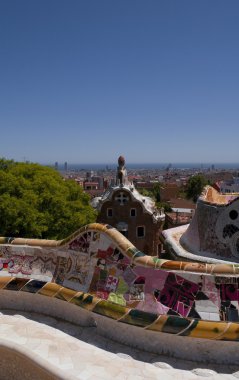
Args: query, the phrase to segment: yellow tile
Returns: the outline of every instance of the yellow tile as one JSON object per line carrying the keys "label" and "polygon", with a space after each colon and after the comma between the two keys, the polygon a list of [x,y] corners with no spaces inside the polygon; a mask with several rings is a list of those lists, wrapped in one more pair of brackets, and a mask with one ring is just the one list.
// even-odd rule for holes
{"label": "yellow tile", "polygon": [[57,298],[64,300],[68,302],[77,294],[77,291],[71,289],[65,288],[62,287],[57,293],[55,296]]}
{"label": "yellow tile", "polygon": [[58,291],[62,288],[60,285],[53,283],[47,283],[47,284],[43,286],[43,288],[37,293],[43,295],[50,297],[51,297],[55,296]]}
{"label": "yellow tile", "polygon": [[8,276],[6,277],[0,277],[0,289],[4,288],[14,277]]}
{"label": "yellow tile", "polygon": [[191,337],[201,338],[210,339],[220,339],[221,335],[225,336],[224,332],[229,325],[225,322],[212,322],[199,320],[196,327],[192,330],[188,336]]}
{"label": "yellow tile", "polygon": [[147,327],[146,328],[147,330],[158,331],[162,331],[165,323],[167,322],[168,316],[166,315],[160,315],[158,319],[150,325]]}

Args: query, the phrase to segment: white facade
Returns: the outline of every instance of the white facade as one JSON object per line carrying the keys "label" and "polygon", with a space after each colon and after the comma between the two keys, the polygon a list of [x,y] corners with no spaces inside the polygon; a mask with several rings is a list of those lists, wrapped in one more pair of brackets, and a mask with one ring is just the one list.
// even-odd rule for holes
{"label": "white facade", "polygon": [[221,181],[219,185],[220,185],[220,192],[223,193],[239,193],[239,177],[235,177],[237,178],[233,178],[233,180],[229,181]]}

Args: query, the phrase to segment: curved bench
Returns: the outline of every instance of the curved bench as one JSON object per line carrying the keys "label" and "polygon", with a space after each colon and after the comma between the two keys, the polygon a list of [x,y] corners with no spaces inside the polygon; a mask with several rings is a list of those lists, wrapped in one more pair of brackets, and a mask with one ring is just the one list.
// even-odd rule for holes
{"label": "curved bench", "polygon": [[9,291],[18,293],[18,297],[26,293],[31,293],[35,298],[39,295],[62,301],[62,309],[68,304],[72,304],[100,316],[107,317],[120,323],[139,327],[156,333],[160,332],[187,337],[235,341],[239,340],[238,308],[239,292],[238,288],[239,278],[239,264],[207,264],[191,262],[164,260],[149,256],[139,251],[121,234],[111,226],[94,223],[84,227],[66,239],[60,241],[32,239],[10,238],[0,238],[0,284],[1,292]]}

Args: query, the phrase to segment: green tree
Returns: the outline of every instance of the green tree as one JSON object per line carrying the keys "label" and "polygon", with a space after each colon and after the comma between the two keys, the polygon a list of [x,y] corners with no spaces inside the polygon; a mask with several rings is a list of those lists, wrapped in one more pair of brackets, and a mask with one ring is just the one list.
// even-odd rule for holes
{"label": "green tree", "polygon": [[153,196],[152,191],[144,188],[140,188],[136,190],[142,195],[146,197],[150,197],[152,198]]}
{"label": "green tree", "polygon": [[200,175],[194,175],[196,176],[192,176],[189,180],[186,189],[186,195],[188,199],[192,199],[196,204],[196,202],[204,187],[208,182],[207,181],[204,176]]}
{"label": "green tree", "polygon": [[156,202],[160,202],[161,200],[160,191],[161,183],[157,182],[159,183],[155,183],[153,187],[153,195]]}
{"label": "green tree", "polygon": [[172,212],[172,209],[169,203],[165,202],[156,202],[156,205],[158,209],[163,208],[165,212]]}
{"label": "green tree", "polygon": [[25,163],[19,163],[2,159],[0,161],[0,234],[3,236],[15,236],[56,239],[60,239],[66,237],[83,225],[90,223],[96,220],[96,213],[89,203],[89,196],[83,192],[83,189],[73,181],[64,180],[59,173],[52,169],[37,164]]}
{"label": "green tree", "polygon": [[154,184],[152,188],[148,189],[143,188],[139,189],[137,189],[140,193],[141,195],[146,196],[153,198],[156,202],[160,202],[160,191],[161,183],[158,182]]}

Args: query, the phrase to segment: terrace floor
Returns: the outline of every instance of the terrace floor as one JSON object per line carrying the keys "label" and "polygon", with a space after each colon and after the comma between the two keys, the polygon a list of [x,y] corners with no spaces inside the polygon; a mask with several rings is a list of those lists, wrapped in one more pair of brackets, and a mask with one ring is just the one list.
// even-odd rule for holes
{"label": "terrace floor", "polygon": [[[30,366],[28,372],[24,371],[23,375],[18,377],[24,366],[17,367],[18,360],[11,363],[10,355],[7,364],[4,355],[0,355],[0,363],[1,369],[0,380],[9,378],[2,368],[12,365],[15,370],[11,371],[11,379],[55,379],[69,380],[73,379],[90,380],[96,379],[109,380],[116,379],[120,380],[163,379],[198,380],[206,377],[212,380],[234,380],[239,377],[238,368],[232,366],[212,365],[201,365],[196,362],[175,359],[162,355],[158,355],[129,347],[106,338],[98,334],[96,327],[84,327],[56,318],[37,313],[8,310],[1,310],[0,317],[0,351],[5,348],[17,350],[17,356],[29,358],[35,365]],[[39,368],[44,372],[38,375]]]}

